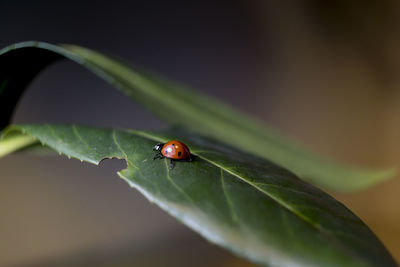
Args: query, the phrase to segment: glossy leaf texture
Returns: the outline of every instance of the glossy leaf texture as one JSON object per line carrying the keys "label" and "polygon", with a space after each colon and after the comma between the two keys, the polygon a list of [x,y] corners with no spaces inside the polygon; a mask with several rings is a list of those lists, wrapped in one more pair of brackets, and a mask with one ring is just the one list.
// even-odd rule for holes
{"label": "glossy leaf texture", "polygon": [[[98,165],[104,158],[118,158],[127,160],[127,168],[119,172],[120,176],[131,186],[143,193],[148,199],[209,240],[257,263],[268,266],[398,266],[381,243],[365,224],[343,205],[322,191],[304,182],[291,173],[262,158],[250,155],[208,138],[176,130],[155,133],[142,131],[103,129],[71,125],[21,125],[6,129],[0,142],[0,150],[13,138],[25,136],[29,140],[33,138],[64,155]],[[189,146],[194,156],[194,162],[177,162],[174,168],[170,171],[167,159],[153,160],[154,152],[151,148],[158,142],[164,142],[173,139],[179,139]]]}
{"label": "glossy leaf texture", "polygon": [[62,58],[67,58],[85,67],[169,123],[182,125],[201,134],[210,136],[221,141],[269,160],[292,171],[305,180],[316,185],[330,190],[345,191],[360,190],[392,177],[396,174],[396,169],[370,170],[357,168],[335,163],[318,156],[290,140],[271,128],[263,126],[263,123],[249,116],[239,112],[235,109],[212,98],[143,71],[138,68],[132,68],[126,64],[89,49],[72,45],[64,45],[58,46],[40,42],[25,42],[10,46],[0,51],[0,129],[5,127],[8,123],[14,108],[23,91],[32,79],[45,67]]}

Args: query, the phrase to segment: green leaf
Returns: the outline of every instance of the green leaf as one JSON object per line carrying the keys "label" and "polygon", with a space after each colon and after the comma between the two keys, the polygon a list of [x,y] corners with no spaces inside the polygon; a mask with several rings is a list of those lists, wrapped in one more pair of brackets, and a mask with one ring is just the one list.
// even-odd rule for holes
{"label": "green leaf", "polygon": [[184,87],[164,80],[157,76],[149,74],[137,68],[133,69],[127,65],[104,55],[82,47],[71,45],[63,45],[59,46],[38,42],[24,42],[7,47],[0,51],[0,129],[7,125],[17,101],[25,88],[38,72],[56,60],[63,58],[69,59],[85,67],[143,105],[165,121],[175,124],[179,124],[199,133],[210,136],[236,147],[260,156],[288,169],[307,181],[324,188],[340,191],[349,191],[363,189],[392,177],[396,174],[396,169],[372,170],[354,168],[332,162],[314,154],[303,147],[289,140],[273,129],[264,126],[260,121],[239,112],[233,108],[216,100]]}
{"label": "green leaf", "polygon": [[[18,135],[36,139],[43,144],[69,157],[96,164],[107,158],[118,158],[127,160],[127,168],[119,172],[120,177],[166,211],[209,240],[255,262],[269,266],[398,266],[381,243],[363,222],[340,203],[322,191],[304,182],[288,171],[258,157],[250,155],[210,139],[178,130],[155,133],[140,131],[103,129],[79,126],[22,125],[9,127],[4,133],[5,137],[0,142],[0,148]],[[195,157],[193,162],[177,162],[173,170],[169,170],[167,160],[152,160],[154,153],[151,148],[158,142],[164,142],[173,139],[183,140],[190,148]]]}

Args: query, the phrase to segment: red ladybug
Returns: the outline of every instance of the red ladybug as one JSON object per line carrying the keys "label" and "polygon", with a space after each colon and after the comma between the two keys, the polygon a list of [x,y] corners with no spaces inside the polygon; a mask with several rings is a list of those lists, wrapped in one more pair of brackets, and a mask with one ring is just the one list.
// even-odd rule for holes
{"label": "red ladybug", "polygon": [[166,158],[170,159],[169,169],[173,169],[175,161],[191,161],[193,160],[189,149],[185,144],[181,142],[176,140],[173,140],[166,143],[159,143],[153,147],[153,150],[158,152],[157,153],[153,158],[153,160],[159,158],[161,159],[165,157]]}

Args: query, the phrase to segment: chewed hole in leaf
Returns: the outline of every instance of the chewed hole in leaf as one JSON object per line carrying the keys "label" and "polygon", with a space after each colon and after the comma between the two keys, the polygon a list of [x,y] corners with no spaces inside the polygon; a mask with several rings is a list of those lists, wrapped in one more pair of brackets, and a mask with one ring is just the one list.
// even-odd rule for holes
{"label": "chewed hole in leaf", "polygon": [[99,167],[102,167],[113,170],[116,172],[122,171],[126,169],[128,166],[127,162],[126,160],[122,158],[113,157],[111,158],[106,158],[102,159],[99,163]]}

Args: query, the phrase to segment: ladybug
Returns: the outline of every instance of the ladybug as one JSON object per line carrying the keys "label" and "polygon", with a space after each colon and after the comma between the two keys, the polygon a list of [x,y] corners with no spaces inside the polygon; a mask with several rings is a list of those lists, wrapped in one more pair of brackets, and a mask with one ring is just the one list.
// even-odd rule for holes
{"label": "ladybug", "polygon": [[157,159],[157,158],[161,159],[165,157],[166,158],[170,159],[170,161],[169,168],[172,170],[175,164],[175,161],[192,161],[193,159],[189,149],[185,144],[177,140],[172,140],[166,143],[159,143],[153,147],[153,150],[158,152],[157,153],[153,158],[153,160]]}

